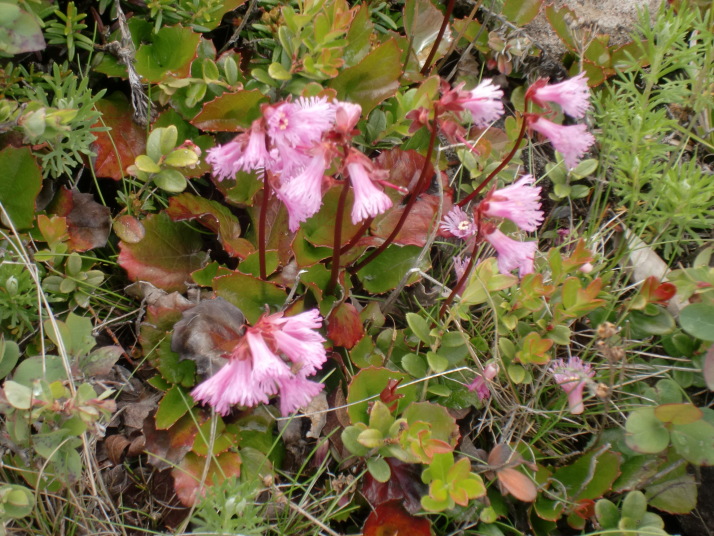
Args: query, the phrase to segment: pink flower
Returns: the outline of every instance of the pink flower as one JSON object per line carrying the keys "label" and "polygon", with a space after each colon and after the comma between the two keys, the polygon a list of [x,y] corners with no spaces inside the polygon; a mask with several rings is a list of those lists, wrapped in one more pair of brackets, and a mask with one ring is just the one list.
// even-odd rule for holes
{"label": "pink flower", "polygon": [[319,383],[308,380],[301,376],[296,376],[291,378],[279,380],[281,397],[280,402],[281,415],[286,416],[300,408],[307,406],[314,397],[322,391],[324,384]]}
{"label": "pink flower", "polygon": [[476,232],[476,227],[470,216],[462,209],[458,206],[455,205],[446,215],[440,225],[440,228],[444,231],[449,233],[458,238],[465,239],[473,236]]}
{"label": "pink flower", "polygon": [[472,383],[467,387],[469,391],[476,391],[480,401],[482,401],[489,397],[491,393],[486,382],[492,381],[498,373],[499,367],[495,363],[491,363],[484,368],[483,375],[478,374]]}
{"label": "pink flower", "polygon": [[595,139],[592,134],[588,132],[586,125],[577,125],[565,126],[554,123],[542,117],[537,117],[537,119],[529,124],[530,128],[544,135],[551,143],[555,149],[563,155],[566,166],[570,169],[576,167],[579,161],[594,143]]}
{"label": "pink flower", "polygon": [[551,365],[550,369],[556,382],[561,386],[568,396],[569,411],[573,414],[582,414],[584,410],[583,397],[584,388],[595,374],[590,364],[584,362],[578,357],[573,356],[568,359],[567,363],[561,359],[554,361]]}
{"label": "pink flower", "polygon": [[248,407],[255,406],[260,403],[268,403],[268,394],[252,378],[252,368],[250,360],[240,359],[230,359],[228,363],[216,373],[196,387],[191,393],[194,400],[204,402],[215,408],[216,412],[225,415],[229,413],[232,406],[237,405]]}
{"label": "pink flower", "polygon": [[479,206],[481,213],[490,217],[506,218],[512,221],[520,228],[526,231],[535,231],[542,222],[544,213],[540,210],[540,187],[533,187],[534,179],[531,175],[525,175],[511,185],[489,193]]}
{"label": "pink flower", "polygon": [[214,174],[219,181],[228,178],[233,178],[238,171],[243,170],[248,172],[253,170],[265,168],[269,161],[269,155],[266,145],[265,132],[259,119],[252,123],[250,130],[239,135],[232,141],[227,144],[209,149],[206,161],[212,165]]}
{"label": "pink flower", "polygon": [[463,91],[462,88],[464,84],[460,84],[454,88],[458,95],[454,103],[471,113],[472,119],[474,124],[479,127],[485,127],[499,119],[504,112],[503,104],[501,100],[503,96],[503,91],[497,86],[493,84],[492,80],[486,79],[481,82],[477,87],[469,91]]}
{"label": "pink flower", "polygon": [[388,173],[377,169],[370,159],[358,151],[351,149],[347,158],[346,165],[354,193],[354,202],[351,214],[352,223],[355,224],[369,217],[373,217],[385,212],[392,206],[392,201],[386,194],[375,185],[370,175],[378,178]]}
{"label": "pink flower", "polygon": [[307,376],[318,371],[327,359],[323,343],[325,339],[315,331],[321,326],[322,320],[316,309],[287,318],[281,313],[262,317],[253,327],[249,327],[228,356],[228,363],[215,374],[192,390],[191,394],[196,401],[204,402],[214,407],[218,413],[226,415],[234,405],[249,407],[268,402],[269,397],[279,393],[281,397],[281,412],[285,415],[305,405],[323,388],[322,384],[307,380]]}
{"label": "pink flower", "polygon": [[528,90],[532,95],[533,102],[544,108],[544,102],[553,102],[561,106],[563,112],[574,118],[580,118],[584,117],[590,105],[590,91],[587,84],[587,79],[584,72],[582,72],[576,76],[560,83],[549,85],[542,83],[537,82],[532,87],[533,91]]}
{"label": "pink flower", "polygon": [[289,229],[294,232],[298,229],[300,224],[308,219],[318,212],[322,204],[322,183],[327,164],[325,150],[318,149],[305,167],[301,169],[297,175],[287,179],[283,178],[283,182],[280,187],[275,190],[278,197],[285,205],[288,211],[289,219]]}
{"label": "pink flower", "polygon": [[335,127],[337,131],[348,135],[355,127],[361,116],[362,109],[360,105],[347,102],[334,102],[335,116]]}
{"label": "pink flower", "polygon": [[495,227],[491,232],[484,235],[484,237],[494,248],[498,255],[498,264],[500,272],[504,274],[508,274],[515,269],[519,269],[519,276],[521,277],[534,271],[534,260],[537,249],[537,242],[522,242],[511,239]]}
{"label": "pink flower", "polygon": [[300,98],[293,102],[289,101],[266,107],[263,113],[266,120],[268,134],[277,146],[285,145],[293,147],[301,147],[308,148],[321,139],[323,134],[333,127],[335,119],[335,113],[334,106],[328,102],[325,97],[319,98],[314,97],[310,98]]}

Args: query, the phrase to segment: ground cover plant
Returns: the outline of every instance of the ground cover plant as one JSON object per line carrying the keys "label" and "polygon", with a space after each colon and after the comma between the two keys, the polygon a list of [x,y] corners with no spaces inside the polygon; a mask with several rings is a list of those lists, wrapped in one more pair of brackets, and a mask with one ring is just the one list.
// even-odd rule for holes
{"label": "ground cover plant", "polygon": [[[540,0],[462,1],[232,0],[0,0],[0,532],[10,534],[182,534],[301,535],[712,534],[714,446],[714,245],[713,10],[711,3],[682,0],[641,11],[628,39],[619,41],[583,19],[577,9]],[[555,54],[533,37],[533,24],[542,23],[561,46]]]}

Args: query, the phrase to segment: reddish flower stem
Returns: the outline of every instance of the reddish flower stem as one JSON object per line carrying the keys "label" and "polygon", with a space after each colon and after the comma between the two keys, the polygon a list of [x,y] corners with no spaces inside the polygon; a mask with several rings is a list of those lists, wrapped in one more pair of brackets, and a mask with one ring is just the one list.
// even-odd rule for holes
{"label": "reddish flower stem", "polygon": [[438,319],[442,318],[447,308],[453,301],[456,295],[462,291],[464,286],[470,275],[474,265],[477,253],[478,247],[480,243],[478,234],[474,239],[474,247],[468,264],[462,276],[458,281],[449,295],[442,305],[439,311]]}
{"label": "reddish flower stem", "polygon": [[[522,118],[522,123],[520,131],[512,149],[499,166],[490,173],[485,180],[481,182],[475,190],[456,204],[461,207],[469,202],[484,189],[495,176],[507,166],[518,150],[521,142],[524,138],[527,124],[526,115],[525,113]],[[527,99],[526,101],[526,108],[527,106]]]}
{"label": "reddish flower stem", "polygon": [[447,27],[455,4],[455,0],[449,0],[447,4],[442,23],[438,34],[433,44],[429,54],[421,70],[421,75],[426,75],[430,68],[434,57],[443,38],[443,36]]}
{"label": "reddish flower stem", "polygon": [[362,225],[357,231],[354,236],[350,239],[348,243],[341,247],[340,254],[343,255],[355,246],[358,241],[364,236],[370,227],[372,222],[374,219],[373,217],[369,217],[364,221]]}
{"label": "reddish flower stem", "polygon": [[426,188],[429,177],[428,172],[431,165],[431,160],[438,130],[437,124],[438,110],[435,105],[435,117],[432,126],[430,139],[422,170],[419,178],[412,192],[408,195],[408,199],[401,216],[394,229],[381,245],[374,250],[365,259],[348,269],[352,273],[357,272],[379,255],[390,245],[401,230],[410,212],[418,197]]}
{"label": "reddish flower stem", "polygon": [[347,195],[349,191],[349,181],[345,179],[341,193],[338,202],[336,217],[333,246],[333,253],[330,279],[325,289],[325,294],[332,294],[336,288],[339,274],[342,236],[342,226],[344,215],[344,211]]}
{"label": "reddish flower stem", "polygon": [[270,194],[270,188],[267,171],[264,171],[263,176],[263,197],[259,216],[258,231],[259,266],[260,275],[260,279],[267,280],[266,257],[266,222],[267,218],[268,202]]}

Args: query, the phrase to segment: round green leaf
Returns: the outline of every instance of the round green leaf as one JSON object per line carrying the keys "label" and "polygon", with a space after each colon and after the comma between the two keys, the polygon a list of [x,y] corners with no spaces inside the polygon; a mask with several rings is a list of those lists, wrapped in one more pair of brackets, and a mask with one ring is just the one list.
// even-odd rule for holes
{"label": "round green leaf", "polygon": [[665,426],[655,415],[655,409],[651,407],[643,407],[632,412],[627,419],[625,427],[626,431],[626,442],[629,447],[638,452],[651,454],[658,453],[666,449],[669,444],[670,438],[669,433]]}
{"label": "round green leaf", "polygon": [[707,341],[714,341],[714,305],[703,303],[695,303],[689,305],[682,310],[679,318],[681,326],[689,334],[699,339]]}
{"label": "round green leaf", "polygon": [[367,467],[369,471],[373,478],[379,482],[385,483],[388,482],[391,476],[391,471],[389,466],[387,462],[382,458],[371,458],[367,460]]}
{"label": "round green leaf", "polygon": [[175,169],[167,168],[169,169],[164,169],[155,175],[153,179],[155,184],[164,191],[172,193],[179,193],[185,190],[187,186],[187,181],[185,177],[182,173]]}

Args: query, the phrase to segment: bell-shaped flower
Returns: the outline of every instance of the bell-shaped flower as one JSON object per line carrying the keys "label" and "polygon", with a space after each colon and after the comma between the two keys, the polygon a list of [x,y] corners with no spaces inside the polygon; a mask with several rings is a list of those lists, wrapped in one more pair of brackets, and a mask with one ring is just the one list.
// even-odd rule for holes
{"label": "bell-shaped flower", "polygon": [[528,89],[528,93],[532,100],[541,107],[546,107],[545,102],[553,102],[559,105],[566,114],[574,118],[583,118],[590,106],[590,91],[587,83],[587,79],[583,71],[576,76],[572,78],[556,84],[548,84],[541,79]]}
{"label": "bell-shaped flower", "polygon": [[484,367],[483,374],[478,374],[472,383],[467,387],[469,391],[476,391],[480,401],[482,401],[490,397],[490,391],[487,384],[494,379],[498,373],[499,368],[497,364],[491,363]]}
{"label": "bell-shaped flower", "polygon": [[283,174],[281,186],[275,190],[277,196],[286,206],[289,218],[289,229],[293,232],[297,230],[300,224],[308,219],[318,212],[322,204],[322,186],[324,175],[327,165],[327,157],[325,149],[318,146],[314,154],[305,166],[295,175],[288,178]]}
{"label": "bell-shaped flower", "polygon": [[568,398],[569,411],[573,414],[582,414],[584,411],[583,396],[583,392],[587,384],[593,381],[591,379],[595,374],[590,364],[583,362],[579,357],[571,356],[566,363],[563,359],[555,360],[550,366],[550,370],[555,380],[566,393]]}
{"label": "bell-shaped flower", "polygon": [[459,84],[451,90],[447,91],[440,102],[444,108],[456,111],[461,111],[465,110],[470,112],[474,124],[478,127],[486,127],[500,118],[504,112],[504,108],[502,100],[504,92],[489,79],[486,79],[473,89],[469,91],[463,90],[464,83]]}
{"label": "bell-shaped flower", "polygon": [[376,185],[372,178],[376,179],[387,175],[386,171],[377,169],[369,158],[357,150],[351,149],[346,160],[346,168],[354,191],[354,202],[351,214],[352,223],[355,224],[369,217],[374,217],[388,210],[392,205],[391,199]]}
{"label": "bell-shaped flower", "polygon": [[587,131],[587,126],[582,124],[565,126],[554,123],[540,116],[529,122],[529,127],[534,130],[542,134],[550,141],[554,148],[562,154],[566,165],[570,169],[575,168],[580,160],[594,143],[595,139],[593,135]]}
{"label": "bell-shaped flower", "polygon": [[525,175],[514,183],[501,189],[490,192],[479,205],[478,209],[482,215],[490,217],[506,218],[512,221],[521,229],[527,231],[535,231],[543,220],[543,213],[540,209],[540,195],[541,187],[533,187],[534,179],[531,175]]}
{"label": "bell-shaped flower", "polygon": [[324,133],[328,131],[334,126],[335,118],[334,105],[328,102],[325,97],[319,98],[315,97],[305,98],[301,97],[295,101],[287,101],[274,105],[265,107],[263,111],[267,127],[267,132],[273,142],[278,146],[283,145],[307,148],[320,141]]}
{"label": "bell-shaped flower", "polygon": [[493,246],[497,253],[498,266],[501,273],[507,274],[515,269],[519,269],[519,276],[521,277],[534,271],[534,265],[535,253],[537,250],[537,242],[533,241],[529,242],[523,242],[511,239],[499,230],[494,227],[493,229],[484,233],[484,238]]}

